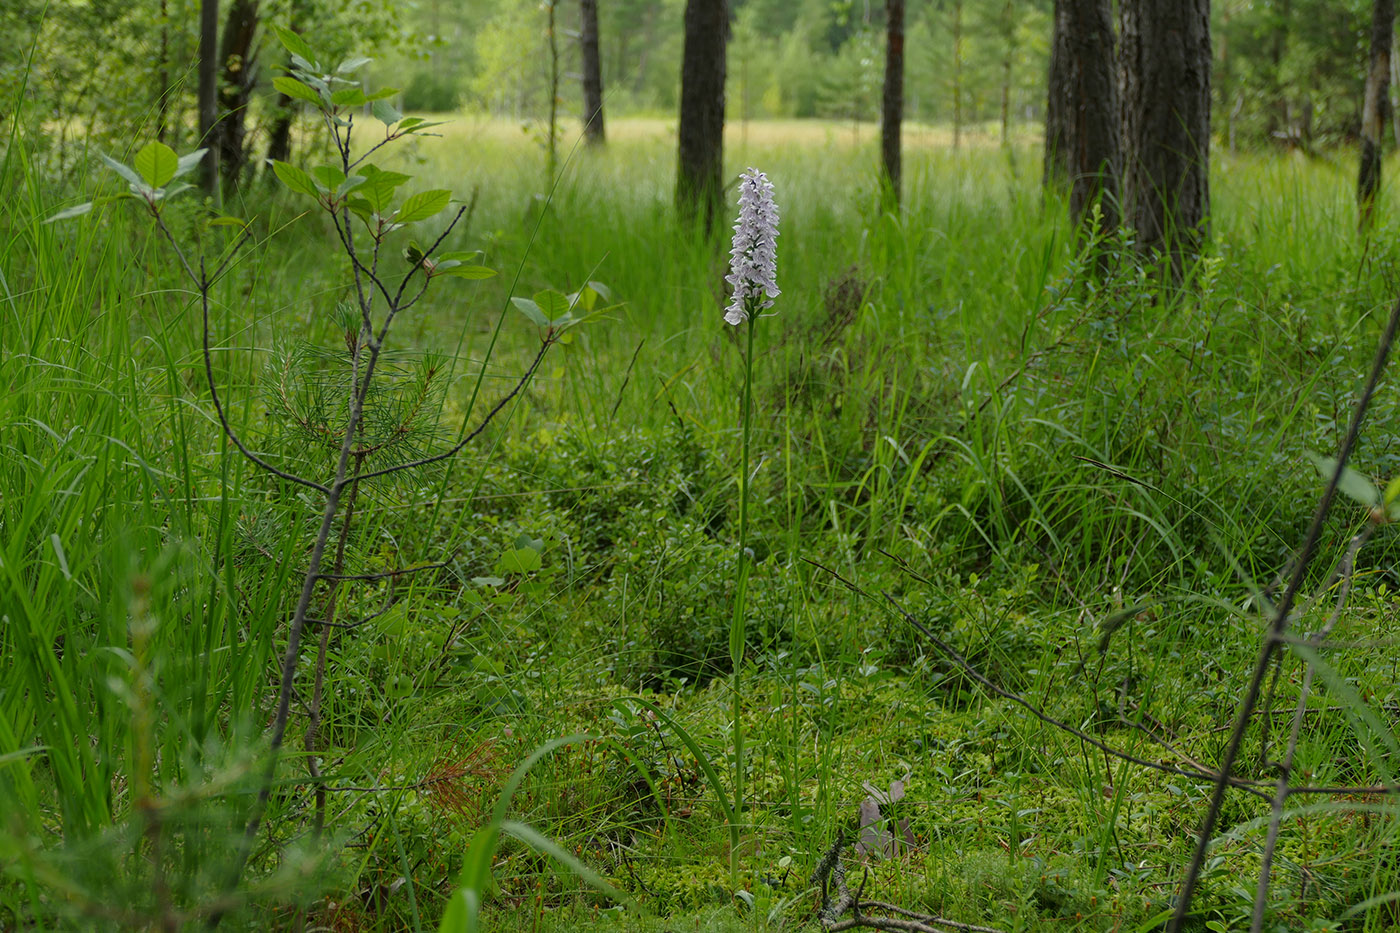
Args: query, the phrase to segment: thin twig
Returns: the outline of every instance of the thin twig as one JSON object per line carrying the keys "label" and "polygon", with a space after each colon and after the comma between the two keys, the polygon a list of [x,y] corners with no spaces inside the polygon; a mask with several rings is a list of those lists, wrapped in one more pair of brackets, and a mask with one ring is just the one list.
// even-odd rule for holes
{"label": "thin twig", "polygon": [[[1306,661],[1303,680],[1297,700],[1289,739],[1283,759],[1279,764],[1278,785],[1271,809],[1271,815],[1257,883],[1250,933],[1261,933],[1268,902],[1268,895],[1273,861],[1287,800],[1290,795],[1289,783],[1315,670],[1311,661]],[[1355,557],[1379,525],[1371,521],[1353,540],[1338,568],[1341,580],[1341,588],[1332,612],[1318,631],[1308,636],[1309,646],[1315,649],[1327,638],[1341,617],[1351,589]]]}
{"label": "thin twig", "polygon": [[421,467],[452,458],[480,434],[516,395],[520,392],[533,376],[550,346],[556,341],[555,334],[547,336],[529,367],[509,393],[500,400],[475,429],[465,436],[453,447],[441,453],[405,463],[387,467],[366,474],[360,479],[367,480],[413,468]]}
{"label": "thin twig", "polygon": [[1276,608],[1274,620],[1265,638],[1238,713],[1217,777],[1209,806],[1198,833],[1195,850],[1182,885],[1167,933],[1180,933],[1190,910],[1196,887],[1223,803],[1225,790],[1228,784],[1272,657],[1286,631],[1291,610],[1318,544],[1340,480],[1360,434],[1360,428],[1385,368],[1400,324],[1400,299],[1392,309],[1365,384],[1337,457],[1336,464],[1306,534],[1285,593]]}

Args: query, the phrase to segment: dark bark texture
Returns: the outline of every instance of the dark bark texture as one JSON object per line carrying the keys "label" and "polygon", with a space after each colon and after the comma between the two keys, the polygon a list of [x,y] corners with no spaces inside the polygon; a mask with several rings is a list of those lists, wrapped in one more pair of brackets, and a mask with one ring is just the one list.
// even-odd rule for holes
{"label": "dark bark texture", "polygon": [[213,138],[217,119],[218,31],[218,0],[201,0],[200,10],[199,57],[197,73],[197,99],[199,138],[199,146],[208,150],[201,164],[200,181],[206,191],[212,194],[217,185],[218,167],[218,149]]}
{"label": "dark bark texture", "polygon": [[1066,143],[1068,119],[1067,106],[1070,98],[1069,81],[1069,60],[1066,5],[1067,0],[1055,0],[1047,88],[1043,174],[1043,183],[1048,186],[1062,187],[1069,177]]}
{"label": "dark bark texture", "polygon": [[725,105],[726,50],[728,35],[728,0],[687,0],[685,11],[679,125],[679,145],[676,196],[678,213],[686,221],[702,220],[707,232],[711,231],[722,205],[723,189],[723,137]]}
{"label": "dark bark texture", "polygon": [[218,150],[220,171],[227,187],[231,189],[236,187],[248,162],[246,140],[248,107],[256,82],[256,36],[259,24],[258,0],[233,0],[228,9],[220,54],[222,69],[218,98],[219,118],[214,136]]}
{"label": "dark bark texture", "polygon": [[1115,40],[1110,0],[1060,0],[1057,13],[1065,21],[1065,91],[1069,97],[1061,103],[1065,121],[1062,140],[1063,162],[1069,176],[1071,216],[1077,225],[1083,221],[1096,201],[1101,205],[1103,230],[1112,231],[1119,225],[1120,114],[1114,44]]}
{"label": "dark bark texture", "polygon": [[902,164],[901,153],[901,134],[903,109],[905,0],[886,0],[887,26],[887,43],[882,105],[881,141],[883,170],[886,184],[895,204],[899,203],[901,195]]}
{"label": "dark bark texture", "polygon": [[603,109],[603,90],[599,41],[597,0],[580,0],[581,21],[579,39],[580,43],[582,74],[581,80],[584,103],[584,133],[586,142],[595,146],[605,141],[605,133]]}
{"label": "dark bark texture", "polygon": [[1362,119],[1361,150],[1357,194],[1361,227],[1367,228],[1371,223],[1376,195],[1380,187],[1384,132],[1387,124],[1389,101],[1389,83],[1395,14],[1394,0],[1374,0],[1369,69],[1367,73]]}
{"label": "dark bark texture", "polygon": [[1198,252],[1207,226],[1209,211],[1210,84],[1212,63],[1208,0],[1119,0],[1124,223],[1135,231],[1139,248],[1148,255],[1157,250],[1170,257],[1172,277],[1179,282],[1185,258]]}

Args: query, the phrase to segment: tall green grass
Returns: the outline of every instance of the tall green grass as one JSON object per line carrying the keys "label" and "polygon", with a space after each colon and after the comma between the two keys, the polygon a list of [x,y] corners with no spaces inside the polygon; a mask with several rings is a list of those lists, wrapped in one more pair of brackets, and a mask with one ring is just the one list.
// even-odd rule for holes
{"label": "tall green grass", "polygon": [[[783,203],[782,301],[755,358],[753,566],[742,697],[727,691],[741,391],[732,336],[722,328],[724,245],[675,229],[670,217],[672,153],[664,137],[624,133],[603,152],[575,152],[552,196],[532,142],[468,122],[420,145],[420,178],[481,196],[471,227],[448,248],[486,248],[491,266],[524,269],[517,293],[598,279],[624,303],[559,347],[511,421],[450,478],[384,492],[369,545],[395,555],[454,554],[452,570],[419,584],[377,624],[332,642],[339,678],[328,686],[323,765],[334,787],[327,847],[299,849],[311,789],[297,760],[286,763],[272,813],[293,858],[259,862],[232,919],[288,926],[301,908],[313,924],[432,929],[503,784],[534,747],[585,730],[618,741],[562,747],[523,778],[508,818],[534,827],[675,926],[796,926],[810,900],[802,879],[873,786],[910,775],[903,816],[919,844],[913,855],[872,862],[871,892],[962,920],[1025,929],[1144,928],[1166,906],[1204,797],[1199,787],[1111,762],[984,694],[909,631],[805,558],[875,591],[887,589],[998,683],[1142,755],[1168,755],[1122,719],[1159,724],[1174,744],[1210,764],[1257,643],[1259,592],[1286,564],[1321,484],[1303,454],[1333,449],[1397,283],[1393,223],[1363,242],[1354,233],[1347,165],[1219,154],[1213,180],[1215,246],[1178,292],[1126,269],[1095,282],[1073,248],[1062,205],[1040,191],[1031,148],[911,152],[903,214],[880,211],[873,149],[851,146],[844,126],[816,143],[756,132],[730,162],[768,171]],[[187,295],[144,226],[114,209],[79,225],[41,226],[61,200],[14,139],[6,150],[0,269],[0,799],[17,802],[0,819],[0,925],[139,925],[210,910],[253,786],[292,575],[304,558],[296,497],[247,472],[210,419]],[[333,337],[334,258],[315,222],[303,220],[220,285],[220,373],[240,424],[264,426],[267,359],[278,340]],[[1395,887],[1393,805],[1381,798],[1304,808],[1286,830],[1274,923],[1300,929]],[[1298,753],[1311,782],[1367,783],[1384,775],[1395,672],[1384,651],[1333,650]],[[561,863],[502,837],[494,862],[472,874],[493,924],[505,929],[578,928],[609,908]],[[404,328],[418,346],[456,359],[442,421],[460,421],[505,297],[506,276],[485,297],[433,294]],[[1201,926],[1247,916],[1267,806],[1233,799],[1201,900]],[[1338,637],[1374,646],[1393,636],[1393,542],[1384,530],[1360,557],[1357,590]],[[765,910],[735,907],[718,776],[736,698],[749,739],[741,885]],[[1383,395],[1356,464],[1375,478],[1395,474],[1395,401]],[[535,335],[508,323],[487,376],[488,394],[527,362]],[[546,543],[539,572],[498,571],[497,559],[523,532]],[[1363,515],[1341,508],[1324,547],[1338,555]],[[1382,930],[1394,920],[1379,901],[1347,919],[1345,929]],[[253,203],[270,232],[295,215],[287,205]],[[1106,618],[1142,606],[1102,645]]]}

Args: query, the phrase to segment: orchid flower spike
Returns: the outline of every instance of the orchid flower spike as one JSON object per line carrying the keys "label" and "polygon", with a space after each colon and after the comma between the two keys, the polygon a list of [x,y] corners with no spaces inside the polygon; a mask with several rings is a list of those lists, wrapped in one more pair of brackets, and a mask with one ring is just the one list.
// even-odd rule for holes
{"label": "orchid flower spike", "polygon": [[776,241],[779,216],[773,197],[774,188],[763,172],[750,168],[740,176],[739,217],[734,229],[730,273],[725,279],[733,288],[731,304],[726,308],[725,319],[730,325],[738,325],[748,320],[750,315],[772,307],[780,292],[776,284]]}

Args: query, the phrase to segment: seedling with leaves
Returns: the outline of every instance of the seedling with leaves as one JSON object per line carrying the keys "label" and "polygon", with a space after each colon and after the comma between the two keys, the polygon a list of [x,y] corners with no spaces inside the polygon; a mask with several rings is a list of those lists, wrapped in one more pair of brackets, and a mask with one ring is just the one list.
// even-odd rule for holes
{"label": "seedling with leaves", "polygon": [[[357,57],[328,68],[300,35],[276,28],[293,62],[289,74],[275,79],[277,89],[317,110],[332,139],[337,161],[307,170],[279,161],[273,170],[286,187],[329,215],[348,266],[351,300],[339,306],[337,324],[344,343],[329,349],[300,344],[281,350],[269,379],[269,411],[304,442],[292,456],[256,452],[230,420],[214,374],[210,315],[211,291],[253,239],[252,225],[233,217],[216,217],[209,226],[229,230],[219,258],[212,263],[182,246],[165,218],[165,203],[191,186],[178,180],[198,166],[203,150],[180,156],[158,141],[145,145],[130,167],[105,156],[104,161],[128,183],[128,191],[106,200],[138,200],[169,244],[196,293],[201,312],[205,377],[221,430],[242,455],[276,481],[308,490],[320,499],[319,516],[288,628],[280,669],[277,705],[266,734],[270,747],[244,834],[225,887],[230,893],[239,883],[266,815],[290,718],[302,640],[308,626],[320,627],[320,643],[312,685],[299,693],[308,713],[304,747],[316,797],[312,837],[320,836],[326,814],[326,784],[316,753],[330,631],[358,628],[380,614],[342,621],[336,611],[346,585],[391,582],[422,570],[445,566],[440,560],[391,569],[347,568],[363,485],[444,464],[465,448],[529,383],[548,350],[607,290],[593,282],[572,296],[546,291],[516,306],[540,328],[540,346],[525,371],[470,432],[464,427],[456,444],[439,443],[436,419],[446,380],[444,360],[424,356],[410,362],[397,350],[390,359],[389,339],[394,323],[418,304],[433,281],[443,278],[483,279],[495,274],[472,252],[438,250],[472,210],[460,203],[426,246],[396,244],[396,233],[441,218],[454,202],[449,190],[432,189],[401,196],[411,177],[367,161],[382,146],[435,125],[400,113],[389,104],[392,88],[366,94],[352,76],[370,60]],[[384,137],[357,156],[353,142],[358,111],[367,105],[384,128]],[[95,201],[60,212],[50,220],[80,216],[101,202]]]}

